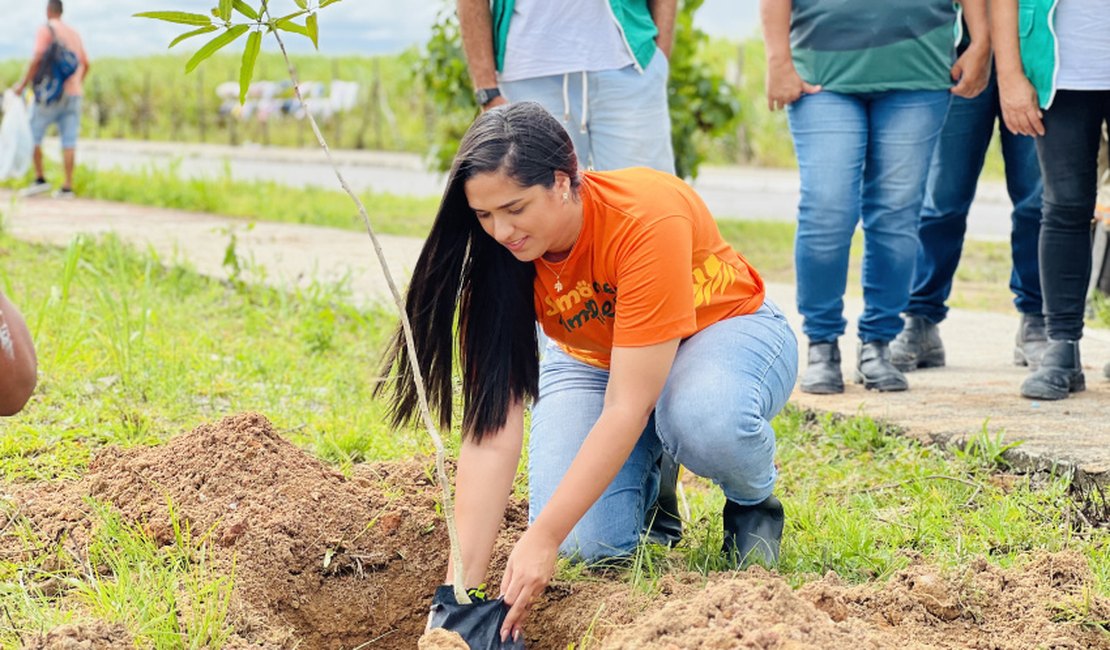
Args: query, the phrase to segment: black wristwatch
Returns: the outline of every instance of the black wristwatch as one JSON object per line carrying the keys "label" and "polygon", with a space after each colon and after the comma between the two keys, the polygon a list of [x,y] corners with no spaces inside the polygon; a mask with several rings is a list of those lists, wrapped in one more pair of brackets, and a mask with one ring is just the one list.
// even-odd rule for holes
{"label": "black wristwatch", "polygon": [[480,107],[484,107],[496,98],[501,96],[501,93],[498,87],[493,87],[491,88],[481,88],[476,90],[475,95],[477,102]]}

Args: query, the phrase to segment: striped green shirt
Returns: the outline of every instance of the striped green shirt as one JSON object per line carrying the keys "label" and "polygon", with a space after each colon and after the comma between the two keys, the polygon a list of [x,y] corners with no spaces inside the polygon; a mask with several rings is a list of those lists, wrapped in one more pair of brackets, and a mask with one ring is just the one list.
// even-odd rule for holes
{"label": "striped green shirt", "polygon": [[849,93],[865,93],[892,90],[938,90],[952,87],[950,69],[955,60],[960,29],[959,12],[951,0],[794,0],[791,21],[791,44],[795,66],[802,79],[834,92]]}

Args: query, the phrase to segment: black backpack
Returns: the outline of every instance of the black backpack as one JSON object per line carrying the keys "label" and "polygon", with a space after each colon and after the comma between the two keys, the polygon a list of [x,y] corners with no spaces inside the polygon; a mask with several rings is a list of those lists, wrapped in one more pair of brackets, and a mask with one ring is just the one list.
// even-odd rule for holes
{"label": "black backpack", "polygon": [[64,82],[75,73],[79,65],[79,61],[76,54],[59,41],[53,27],[47,23],[52,39],[41,59],[33,79],[34,94],[37,102],[41,104],[50,104],[59,100],[63,95]]}

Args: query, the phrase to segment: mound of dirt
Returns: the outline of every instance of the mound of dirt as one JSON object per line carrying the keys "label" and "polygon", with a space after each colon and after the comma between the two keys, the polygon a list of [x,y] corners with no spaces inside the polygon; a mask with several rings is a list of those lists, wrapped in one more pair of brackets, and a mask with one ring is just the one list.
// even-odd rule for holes
{"label": "mound of dirt", "polygon": [[[207,534],[210,568],[235,575],[230,617],[236,633],[228,647],[302,648],[412,648],[421,638],[433,590],[445,574],[448,543],[430,460],[362,465],[348,479],[281,438],[262,415],[247,413],[204,425],[159,447],[102,451],[80,481],[27,485],[15,491],[14,502],[45,543],[58,542],[82,558],[94,524],[84,500],[89,497],[113,505],[127,520],[143,524],[158,544],[174,543],[169,508],[196,538]],[[1003,571],[979,561],[958,575],[946,576],[926,566],[912,566],[882,586],[845,586],[833,575],[793,592],[777,575],[758,569],[704,578],[695,574],[664,577],[661,595],[643,594],[614,579],[598,578],[554,583],[534,606],[525,631],[529,650],[561,650],[586,640],[605,648],[850,648],[929,647],[940,648],[1110,648],[1104,631],[1071,620],[1110,620],[1109,605],[1088,592],[1092,577],[1081,556],[1045,555],[1021,569]],[[514,499],[494,555],[491,577],[498,578],[512,545],[527,524],[527,505]],[[0,537],[0,552],[30,560],[33,551],[10,535]],[[54,638],[81,641],[104,630],[85,628],[53,630]],[[118,627],[104,627],[113,636],[88,648],[130,644]],[[424,638],[421,647],[450,647],[448,639]],[[31,647],[66,647],[62,641]]]}
{"label": "mound of dirt", "polygon": [[134,648],[134,643],[124,627],[118,624],[112,625],[97,621],[90,621],[77,624],[62,625],[32,640],[23,646],[31,650],[121,650]]}

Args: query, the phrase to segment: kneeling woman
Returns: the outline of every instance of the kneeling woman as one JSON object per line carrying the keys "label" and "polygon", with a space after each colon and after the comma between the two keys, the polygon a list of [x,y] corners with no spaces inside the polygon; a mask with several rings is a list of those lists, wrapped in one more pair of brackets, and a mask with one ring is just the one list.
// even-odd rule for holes
{"label": "kneeling woman", "polygon": [[[781,311],[765,297],[762,279],[722,238],[702,199],[675,176],[643,168],[606,172],[579,172],[572,142],[562,126],[537,103],[517,103],[478,116],[460,144],[437,217],[413,273],[406,306],[431,401],[444,427],[451,424],[456,315],[463,391],[463,440],[456,477],[457,519],[468,588],[483,582],[511,490],[522,447],[525,404],[533,399],[528,469],[530,525],[510,555],[500,592],[512,607],[504,629],[512,630],[551,577],[558,553],[591,562],[632,552],[640,540],[646,512],[658,490],[657,462],[664,448],[691,471],[714,481],[724,490],[725,551],[741,559],[753,553],[775,562],[782,530],[782,507],[773,496],[775,435],[769,422],[782,408],[796,382],[797,342]],[[386,362],[400,373],[393,396],[397,422],[411,418],[417,407],[413,375],[399,332]],[[538,360],[536,321],[549,339]]]}

